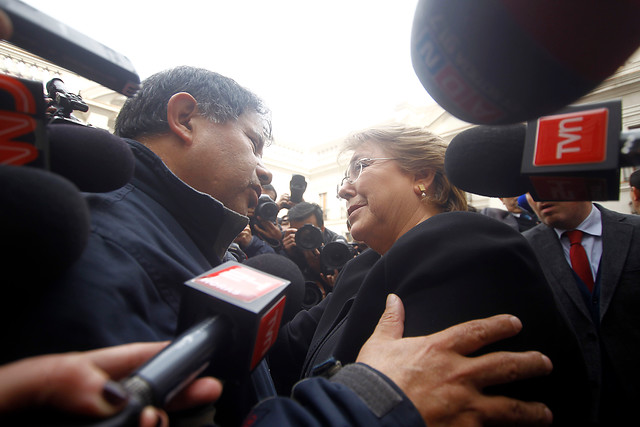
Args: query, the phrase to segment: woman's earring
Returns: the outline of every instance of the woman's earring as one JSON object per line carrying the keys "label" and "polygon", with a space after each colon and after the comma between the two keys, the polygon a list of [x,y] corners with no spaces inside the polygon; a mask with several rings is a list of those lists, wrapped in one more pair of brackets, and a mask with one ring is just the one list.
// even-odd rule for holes
{"label": "woman's earring", "polygon": [[426,190],[425,186],[422,184],[418,184],[418,187],[421,192],[421,196],[423,199],[427,197]]}

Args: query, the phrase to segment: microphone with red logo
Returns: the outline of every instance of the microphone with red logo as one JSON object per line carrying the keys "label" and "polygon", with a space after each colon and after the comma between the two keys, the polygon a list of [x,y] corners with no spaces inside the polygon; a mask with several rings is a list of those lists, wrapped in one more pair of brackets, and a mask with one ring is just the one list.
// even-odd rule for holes
{"label": "microphone with red logo", "polygon": [[460,133],[453,138],[447,149],[445,157],[445,171],[451,182],[458,187],[471,193],[492,197],[515,197],[530,191],[535,200],[566,201],[591,200],[619,200],[620,166],[640,165],[640,130],[621,131],[621,101],[610,101],[568,107],[554,114],[541,117],[528,123],[504,126],[476,126]]}
{"label": "microphone with red logo", "polygon": [[[249,259],[245,264],[229,261],[199,276],[187,281],[181,305],[178,330],[184,330],[173,342],[121,383],[129,393],[129,403],[126,409],[110,419],[90,424],[94,426],[110,426],[137,425],[139,414],[143,407],[149,405],[161,407],[188,384],[201,375],[211,375],[224,380],[246,377],[260,362],[275,342],[285,311],[285,305],[291,303],[300,305],[302,298],[295,297],[288,303],[288,297],[291,292],[300,293],[304,281],[298,268],[286,257],[273,254],[264,254]],[[268,264],[270,271],[278,270],[283,278],[264,272],[257,268]]]}
{"label": "microphone with red logo", "polygon": [[594,0],[580,1],[440,0],[419,0],[414,17],[411,39],[411,52],[413,67],[421,83],[434,100],[452,115],[469,123],[489,125],[514,124],[554,112],[584,96],[617,70],[640,47],[640,2],[633,0],[602,1]]}

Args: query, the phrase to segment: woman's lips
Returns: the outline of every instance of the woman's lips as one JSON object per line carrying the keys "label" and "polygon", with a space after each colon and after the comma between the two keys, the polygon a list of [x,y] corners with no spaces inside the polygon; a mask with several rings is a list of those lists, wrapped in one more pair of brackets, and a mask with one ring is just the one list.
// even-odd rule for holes
{"label": "woman's lips", "polygon": [[351,214],[360,208],[366,205],[362,204],[357,204],[349,207],[347,211],[349,217]]}

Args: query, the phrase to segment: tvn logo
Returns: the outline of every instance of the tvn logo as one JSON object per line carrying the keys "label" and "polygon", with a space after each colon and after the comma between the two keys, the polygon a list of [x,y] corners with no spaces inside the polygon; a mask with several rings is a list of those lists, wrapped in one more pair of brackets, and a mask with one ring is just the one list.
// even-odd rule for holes
{"label": "tvn logo", "polygon": [[607,125],[609,112],[605,107],[596,109],[542,117],[537,122],[537,130],[533,165],[540,166],[603,163],[606,158]]}

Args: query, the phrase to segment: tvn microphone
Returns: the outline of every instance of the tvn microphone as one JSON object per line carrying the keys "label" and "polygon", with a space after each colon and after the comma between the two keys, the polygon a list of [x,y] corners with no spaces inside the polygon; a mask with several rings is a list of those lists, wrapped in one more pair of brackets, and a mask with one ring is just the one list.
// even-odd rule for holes
{"label": "tvn microphone", "polygon": [[498,126],[475,126],[459,133],[452,139],[446,150],[444,163],[446,177],[457,187],[470,193],[491,197],[514,197],[522,195],[530,190],[528,178],[521,174],[521,166],[524,150],[524,143],[526,135],[526,125],[522,124]]}
{"label": "tvn microphone", "polygon": [[445,172],[453,184],[467,192],[493,197],[514,197],[530,192],[535,200],[562,201],[597,200],[619,200],[620,167],[640,164],[639,150],[640,131],[636,130],[621,132],[621,101],[610,101],[568,107],[552,115],[544,116],[524,124],[505,126],[477,126],[462,132],[452,139],[445,156]]}
{"label": "tvn microphone", "polygon": [[[130,393],[129,405],[124,411],[109,419],[91,424],[97,426],[137,425],[140,410],[147,405],[162,406],[178,392],[200,375],[211,375],[224,380],[246,377],[255,368],[275,342],[288,297],[290,281],[261,271],[249,265],[229,261],[185,283],[185,294],[182,299],[178,330],[185,329],[173,342],[121,383]],[[289,269],[290,260],[279,255],[269,254],[255,257],[257,265],[273,265],[279,267],[295,281],[295,287],[301,288],[303,284],[301,272]]]}
{"label": "tvn microphone", "polygon": [[489,125],[513,124],[551,113],[575,101],[589,92],[614,72],[640,46],[640,2],[632,0],[600,1],[596,0],[580,1],[438,0],[420,0],[414,16],[411,39],[411,51],[413,67],[421,83],[436,102],[453,116],[470,123]]}

